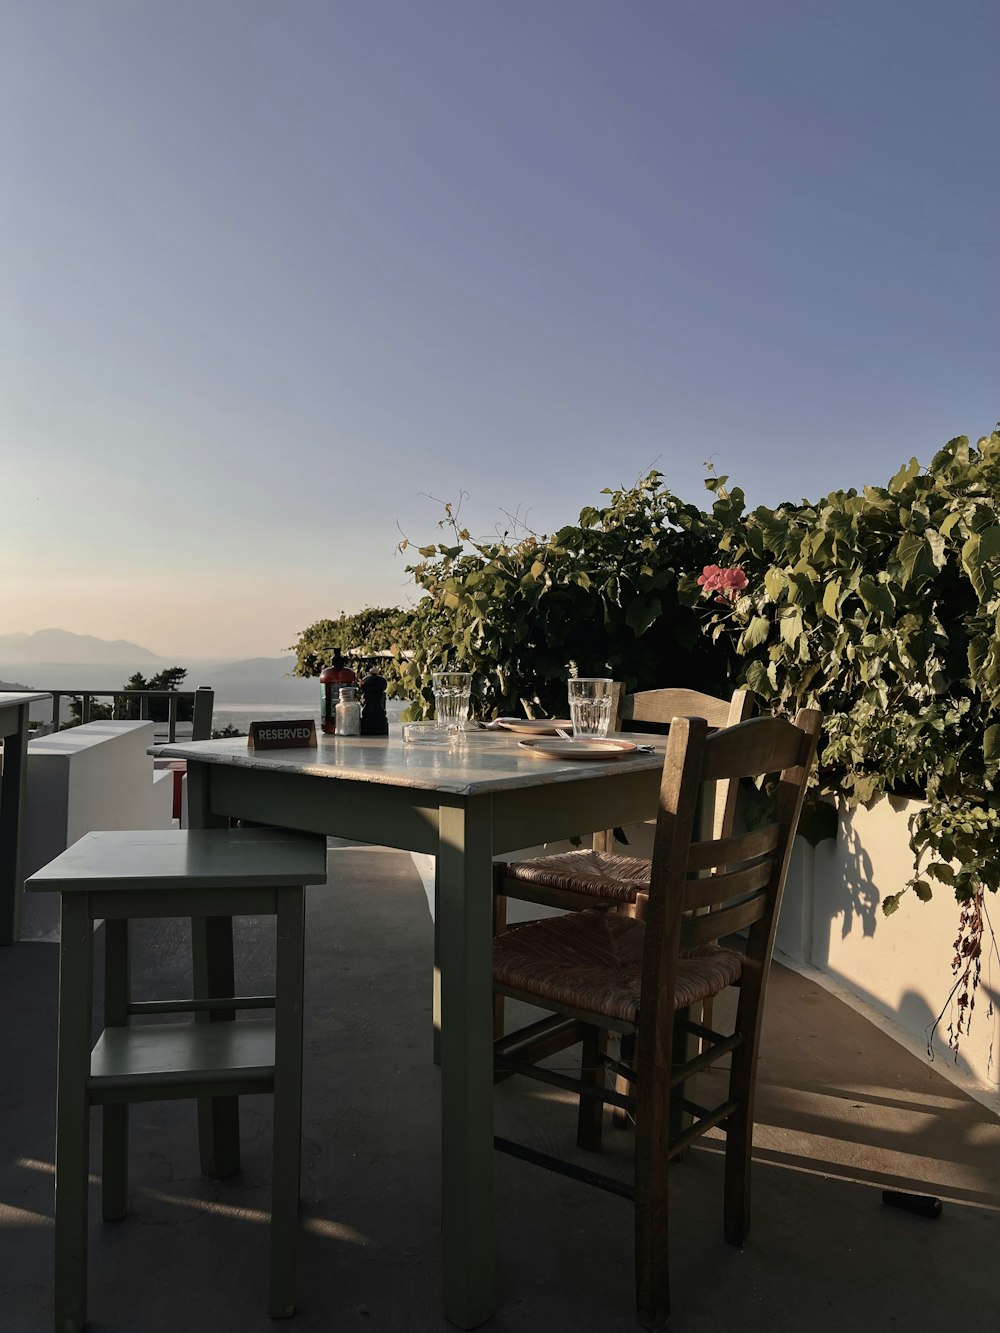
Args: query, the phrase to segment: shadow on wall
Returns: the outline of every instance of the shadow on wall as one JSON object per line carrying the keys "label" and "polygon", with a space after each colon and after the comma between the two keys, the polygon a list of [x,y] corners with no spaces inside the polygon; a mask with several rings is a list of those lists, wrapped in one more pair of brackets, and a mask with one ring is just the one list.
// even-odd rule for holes
{"label": "shadow on wall", "polygon": [[878,907],[882,897],[874,882],[874,869],[871,858],[861,843],[856,831],[852,825],[843,853],[845,872],[843,879],[845,897],[841,927],[841,937],[846,938],[854,928],[856,918],[865,937],[874,937],[878,922]]}
{"label": "shadow on wall", "polygon": [[[824,968],[830,966],[833,940],[837,934],[842,942],[854,935],[872,940],[883,922],[879,908],[883,894],[875,882],[875,869],[872,858],[854,824],[841,818],[836,839],[822,842],[815,849],[813,881],[813,922],[810,962]],[[835,925],[839,918],[839,931]]]}
{"label": "shadow on wall", "polygon": [[[897,913],[886,919],[880,908],[885,895],[900,891],[914,872],[909,842],[909,819],[920,803],[902,798],[883,798],[870,808],[839,809],[837,839],[820,842],[811,858],[803,858],[803,873],[792,889],[787,926],[779,945],[792,957],[811,963],[898,1025],[918,1048],[933,1043],[934,1055],[995,1089],[998,1075],[993,1047],[1000,1041],[999,995],[1000,961],[984,957],[981,983],[975,997],[971,1030],[963,1035],[958,1059],[947,1043],[961,1013],[953,987],[952,963],[959,911],[951,888],[934,882],[932,899],[925,903],[908,894]],[[797,926],[803,949],[794,949]]]}

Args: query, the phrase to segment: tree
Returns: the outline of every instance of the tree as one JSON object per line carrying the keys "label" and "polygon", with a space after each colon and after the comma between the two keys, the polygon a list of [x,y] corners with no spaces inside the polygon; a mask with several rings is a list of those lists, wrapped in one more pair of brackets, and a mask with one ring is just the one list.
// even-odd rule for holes
{"label": "tree", "polygon": [[335,619],[324,619],[316,622],[302,631],[297,641],[287,650],[295,653],[297,662],[292,673],[297,676],[311,678],[318,676],[337,649],[348,656],[361,655],[362,661],[390,653],[397,640],[408,613],[397,608],[378,608],[370,607],[353,614],[342,613]]}
{"label": "tree", "polygon": [[422,716],[432,705],[431,672],[443,668],[471,670],[479,715],[514,713],[561,715],[566,711],[567,674],[615,676],[631,691],[669,683],[727,693],[732,649],[702,637],[699,615],[678,599],[678,576],[687,569],[701,566],[716,550],[719,526],[711,516],[676,499],[655,470],[631,487],[602,492],[610,498],[605,506],[584,508],[577,523],[560,528],[552,537],[526,531],[477,541],[460,524],[455,506],[447,505],[440,525],[448,539],[416,548],[419,560],[407,569],[424,594],[412,610],[374,613],[370,637],[360,617],[319,622],[304,632],[295,648],[301,674],[313,674],[315,645],[350,629],[361,653],[387,649],[392,654],[386,669],[390,695],[409,700],[411,716]]}
{"label": "tree", "polygon": [[[174,666],[162,670],[146,680],[139,671],[130,676],[123,687],[124,691],[159,690],[177,692],[187,675],[187,669]],[[96,700],[91,701],[90,716],[91,721],[105,720],[114,717],[127,720],[139,720],[141,707],[139,698],[116,695],[113,704],[106,704]],[[169,699],[148,699],[148,718],[155,722],[167,722],[169,715]],[[191,722],[193,715],[193,700],[182,699],[177,701],[177,721]],[[74,696],[70,701],[71,720],[69,726],[79,725],[82,720],[82,696]]]}
{"label": "tree", "polygon": [[[787,714],[810,704],[823,710],[825,726],[815,773],[819,789],[868,805],[883,793],[922,797],[927,803],[909,822],[915,872],[904,888],[881,899],[884,914],[894,913],[906,891],[926,902],[939,884],[954,892],[961,912],[954,964],[959,1019],[951,1035],[956,1045],[971,1012],[990,917],[984,894],[1000,891],[1000,636],[1000,428],[973,446],[965,436],[952,439],[923,469],[914,457],[884,486],[833,492],[822,500],[746,511],[742,491],[712,477],[722,557],[747,575],[747,588],[714,597],[706,629],[716,640],[733,642],[742,660],[742,680],[768,705]],[[681,592],[693,606],[716,590],[717,577],[705,584],[706,572],[683,579]]]}

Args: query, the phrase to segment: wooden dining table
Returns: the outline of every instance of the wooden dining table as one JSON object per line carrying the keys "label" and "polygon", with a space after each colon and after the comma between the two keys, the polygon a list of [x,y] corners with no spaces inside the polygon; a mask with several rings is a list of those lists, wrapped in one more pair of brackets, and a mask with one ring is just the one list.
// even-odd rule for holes
{"label": "wooden dining table", "polygon": [[4,740],[3,777],[0,787],[0,945],[12,945],[19,940],[23,885],[22,866],[27,768],[28,729],[30,704],[50,698],[50,694],[24,691],[2,691],[0,695],[0,739]]}
{"label": "wooden dining table", "polygon": [[[169,744],[157,753],[186,761],[190,826],[207,828],[234,817],[436,856],[436,984],[440,984],[441,1142],[444,1315],[456,1326],[470,1330],[488,1320],[495,1310],[495,1260],[491,948],[493,858],[525,847],[655,817],[666,738],[642,736],[651,748],[611,759],[537,758],[513,734],[469,731],[450,741],[407,743],[396,725],[388,737],[322,737],[315,748],[253,751],[242,738]],[[223,994],[232,977],[232,924],[225,918],[205,918],[194,925],[195,984],[200,995]],[[221,1099],[200,1108],[203,1168],[222,1176],[239,1165],[236,1099]]]}

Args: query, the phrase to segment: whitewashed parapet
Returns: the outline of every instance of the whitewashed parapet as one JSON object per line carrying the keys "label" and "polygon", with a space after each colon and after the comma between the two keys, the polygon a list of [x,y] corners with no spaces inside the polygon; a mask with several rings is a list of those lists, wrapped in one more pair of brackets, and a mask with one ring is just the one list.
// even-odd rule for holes
{"label": "whitewashed parapet", "polygon": [[[172,782],[154,779],[153,764],[146,750],[154,741],[154,723],[147,721],[98,721],[29,741],[28,752],[24,860],[24,876],[32,873],[91,830],[169,828],[172,824]],[[51,934],[58,904],[48,902],[49,895],[26,895],[23,937]]]}
{"label": "whitewashed parapet", "polygon": [[[813,850],[799,840],[782,907],[777,940],[778,950],[791,960],[813,966],[887,1018],[918,1050],[926,1045],[928,1035],[951,990],[953,945],[958,929],[958,910],[952,887],[934,882],[932,901],[925,903],[908,894],[892,917],[883,916],[881,904],[885,896],[899,891],[912,875],[913,866],[908,837],[908,819],[920,806],[920,802],[883,796],[872,808],[839,806],[837,839],[824,841]],[[984,956],[981,986],[977,994],[971,1032],[962,1037],[957,1067],[990,1093],[1000,1093],[1000,963]],[[934,1047],[939,1067],[954,1066],[955,1058],[947,1043],[947,1027],[959,1017],[953,1002],[945,1013],[935,1035]]]}

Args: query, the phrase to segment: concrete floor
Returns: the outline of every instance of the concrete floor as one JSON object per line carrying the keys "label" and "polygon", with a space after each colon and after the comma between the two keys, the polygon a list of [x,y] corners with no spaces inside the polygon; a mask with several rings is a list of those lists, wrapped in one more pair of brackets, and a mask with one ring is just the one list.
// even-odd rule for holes
{"label": "concrete floor", "polygon": [[[722,1240],[720,1142],[707,1140],[672,1172],[673,1329],[680,1333],[788,1333],[895,1329],[995,1333],[1000,1325],[1000,1121],[810,980],[776,967],[770,992],[758,1094],[753,1233],[741,1251]],[[374,849],[332,850],[329,886],[311,892],[308,917],[303,1201],[296,1329],[420,1333],[448,1329],[440,1315],[437,1073],[430,1059],[431,925],[423,892],[408,856]],[[89,1327],[97,1333],[262,1333],[276,1327],[266,1316],[266,1232],[269,1172],[269,1098],[243,1101],[244,1170],[230,1182],[205,1181],[198,1174],[193,1107],[186,1103],[144,1104],[132,1110],[131,1217],[104,1225],[92,1190]],[[52,943],[26,943],[0,952],[0,1146],[0,1331],[32,1333],[51,1328],[53,1118],[57,950]],[[497,1333],[634,1330],[630,1207],[626,1201],[498,1156],[498,1314],[488,1327]],[[514,1080],[497,1089],[497,1128],[506,1135],[572,1154],[573,1116],[555,1092]],[[139,998],[185,991],[185,935],[174,924],[147,923],[141,928],[136,971]],[[250,922],[241,932],[244,986],[267,975],[270,937]],[[883,1206],[883,1187],[938,1195],[944,1215],[933,1221]],[[610,1170],[629,1171],[629,1135],[608,1128]]]}

